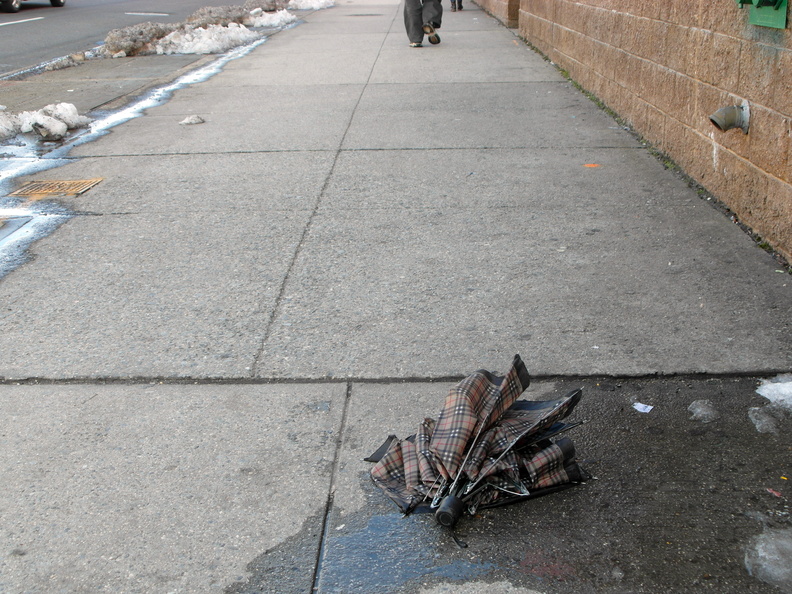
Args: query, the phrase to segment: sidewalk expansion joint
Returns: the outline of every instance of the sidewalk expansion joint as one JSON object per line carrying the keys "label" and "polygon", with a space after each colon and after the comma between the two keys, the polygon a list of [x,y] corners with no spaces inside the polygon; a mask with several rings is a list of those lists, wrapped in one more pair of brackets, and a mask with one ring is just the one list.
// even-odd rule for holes
{"label": "sidewalk expansion joint", "polygon": [[341,451],[348,418],[349,405],[351,401],[352,391],[352,383],[348,382],[346,388],[345,397],[339,429],[337,433],[332,467],[328,489],[328,494],[324,509],[323,516],[322,525],[319,537],[319,543],[312,579],[312,592],[318,591],[330,519],[331,513],[333,508],[336,485],[336,479],[338,471]]}
{"label": "sidewalk expansion joint", "polygon": [[303,229],[285,273],[275,300],[275,304],[267,321],[262,338],[252,364],[252,375],[256,375],[257,371],[275,322],[278,318],[292,273],[296,267],[306,241],[312,229],[321,205],[331,181],[333,179],[340,156],[343,152],[343,147],[353,121],[355,117],[364,93],[369,86],[374,66],[377,62],[382,49],[381,45],[375,61],[351,111],[342,135],[334,152],[333,159],[321,188],[318,193],[312,209]]}
{"label": "sidewalk expansion joint", "polygon": [[[455,383],[463,380],[468,375],[422,376],[346,377],[236,377],[214,378],[178,377],[118,376],[57,378],[38,377],[16,378],[8,378],[0,376],[0,386],[29,385],[187,385],[288,385],[379,384],[383,385],[449,383]],[[710,380],[723,380],[745,378],[770,378],[783,374],[789,373],[789,368],[768,370],[748,370],[736,372],[708,373],[659,373],[595,375],[575,374],[543,374],[531,375],[531,382],[556,382],[565,381],[598,382],[660,380],[677,379],[693,381]]]}

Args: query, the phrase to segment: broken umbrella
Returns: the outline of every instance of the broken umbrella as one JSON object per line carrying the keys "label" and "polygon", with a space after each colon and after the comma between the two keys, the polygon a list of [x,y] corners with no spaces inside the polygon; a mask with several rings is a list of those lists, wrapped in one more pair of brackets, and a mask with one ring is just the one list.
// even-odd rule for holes
{"label": "broken umbrella", "polygon": [[372,479],[406,515],[427,504],[441,525],[452,528],[464,512],[475,514],[477,510],[504,505],[547,494],[584,481],[587,477],[575,460],[575,449],[569,438],[551,439],[580,423],[563,422],[580,400],[582,393],[578,388],[557,401],[516,401],[530,383],[530,376],[520,356],[516,355],[508,372],[501,377],[483,370],[473,373],[450,390],[437,420],[425,418],[415,434],[401,441],[392,434],[379,449],[366,460],[376,463],[371,472]]}

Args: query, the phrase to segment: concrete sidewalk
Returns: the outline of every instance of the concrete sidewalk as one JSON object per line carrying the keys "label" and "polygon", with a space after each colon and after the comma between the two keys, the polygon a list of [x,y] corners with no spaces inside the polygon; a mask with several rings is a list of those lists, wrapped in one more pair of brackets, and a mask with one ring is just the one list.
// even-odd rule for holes
{"label": "concrete sidewalk", "polygon": [[[61,202],[77,215],[29,249],[30,260],[0,281],[0,447],[2,530],[0,591],[17,592],[678,592],[772,592],[792,588],[745,560],[761,538],[784,543],[789,531],[790,419],[774,409],[776,432],[760,433],[747,413],[768,403],[754,392],[760,379],[792,371],[792,281],[770,256],[523,43],[473,4],[444,16],[441,45],[409,49],[398,2],[353,0],[304,16],[304,23],[276,35],[208,80],[179,89],[170,100],[70,151],[62,165],[34,176],[38,180],[104,179],[87,193]],[[563,493],[467,520],[460,528],[470,546],[462,551],[427,515],[403,519],[368,479],[363,459],[391,432],[404,438],[426,416],[436,416],[450,384],[480,367],[502,372],[517,352],[539,380],[525,396],[544,399],[577,386],[585,390],[578,414],[590,422],[571,436],[597,480]],[[690,420],[689,404],[708,398],[722,415],[710,424]],[[656,407],[645,416],[630,407],[636,400]],[[184,127],[178,122],[195,113],[206,123]]]}

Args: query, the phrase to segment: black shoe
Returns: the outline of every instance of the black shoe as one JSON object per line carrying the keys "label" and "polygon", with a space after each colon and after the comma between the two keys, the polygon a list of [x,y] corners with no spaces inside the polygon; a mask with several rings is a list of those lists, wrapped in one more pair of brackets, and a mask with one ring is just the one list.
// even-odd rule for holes
{"label": "black shoe", "polygon": [[453,12],[457,11],[457,2],[452,0],[451,5],[451,11]]}
{"label": "black shoe", "polygon": [[424,33],[428,35],[428,41],[432,44],[439,44],[441,40],[439,36],[436,32],[434,28],[431,24],[424,24],[423,29]]}

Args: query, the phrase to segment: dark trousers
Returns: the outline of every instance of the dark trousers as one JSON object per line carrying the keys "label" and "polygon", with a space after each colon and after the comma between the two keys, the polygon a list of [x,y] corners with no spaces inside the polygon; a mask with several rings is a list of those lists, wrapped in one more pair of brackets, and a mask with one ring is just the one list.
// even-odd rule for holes
{"label": "dark trousers", "polygon": [[440,27],[442,18],[443,9],[440,0],[405,0],[404,13],[405,26],[408,38],[411,43],[422,42],[424,37],[423,24],[430,24],[436,29]]}

